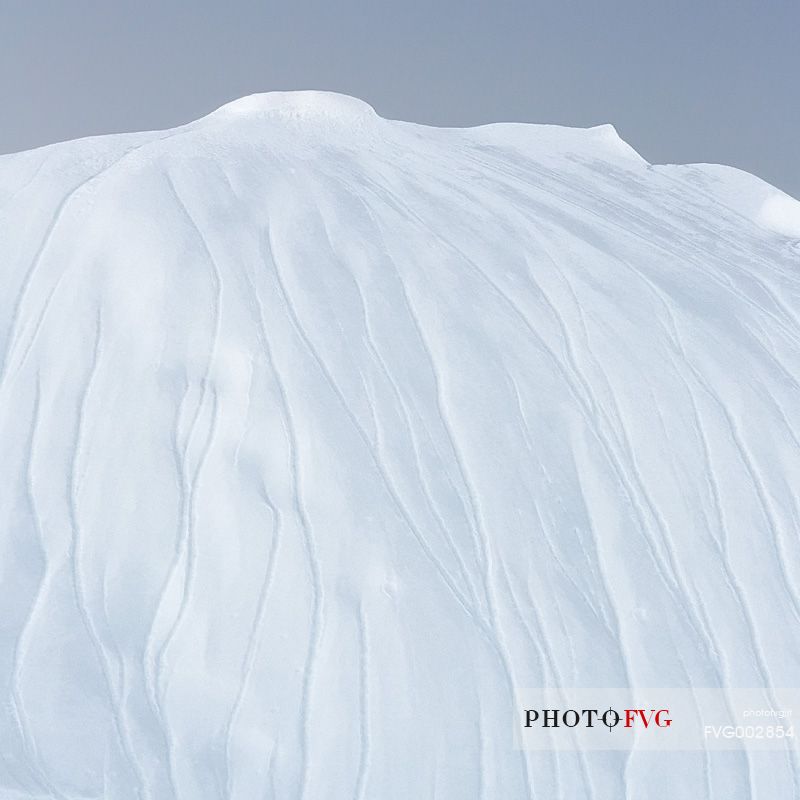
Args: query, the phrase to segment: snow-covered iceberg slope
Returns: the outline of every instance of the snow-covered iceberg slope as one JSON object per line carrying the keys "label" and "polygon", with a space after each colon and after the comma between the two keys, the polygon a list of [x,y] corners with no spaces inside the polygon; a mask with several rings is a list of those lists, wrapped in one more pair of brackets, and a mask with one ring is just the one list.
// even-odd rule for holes
{"label": "snow-covered iceberg slope", "polygon": [[652,167],[606,126],[583,130],[507,123],[457,131],[386,121],[356,99],[321,93],[254,95],[175,131],[87,139],[0,158],[0,587],[0,794],[3,798],[417,800],[791,798],[800,782],[797,766],[783,757],[736,754],[524,753],[513,748],[516,686],[794,686],[800,674],[800,220],[797,202],[745,173],[721,167]]}

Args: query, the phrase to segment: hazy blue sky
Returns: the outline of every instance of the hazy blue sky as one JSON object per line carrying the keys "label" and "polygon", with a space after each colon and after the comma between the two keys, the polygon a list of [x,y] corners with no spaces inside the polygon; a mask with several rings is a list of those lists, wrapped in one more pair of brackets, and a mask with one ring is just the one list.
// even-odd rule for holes
{"label": "hazy blue sky", "polygon": [[362,97],[384,115],[446,126],[505,120],[549,122],[585,126],[610,121],[640,153],[653,162],[713,161],[742,166],[800,198],[800,0],[649,0],[477,2],[466,0],[344,1],[168,0],[0,0],[0,153],[95,133],[167,127],[191,120],[240,95],[275,89],[310,88],[337,90]]}

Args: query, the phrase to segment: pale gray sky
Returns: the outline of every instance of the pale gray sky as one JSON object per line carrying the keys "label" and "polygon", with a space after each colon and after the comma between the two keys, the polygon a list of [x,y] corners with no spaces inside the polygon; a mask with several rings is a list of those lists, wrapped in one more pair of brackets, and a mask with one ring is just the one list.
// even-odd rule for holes
{"label": "pale gray sky", "polygon": [[240,95],[276,89],[330,89],[362,97],[385,116],[443,125],[464,125],[503,120],[546,122],[584,126],[609,122],[647,159],[656,162],[711,161],[739,165],[800,198],[800,0],[549,0],[474,2],[467,0],[408,0],[404,2],[340,0],[228,0],[0,0],[0,153],[90,134],[169,127],[196,118]]}

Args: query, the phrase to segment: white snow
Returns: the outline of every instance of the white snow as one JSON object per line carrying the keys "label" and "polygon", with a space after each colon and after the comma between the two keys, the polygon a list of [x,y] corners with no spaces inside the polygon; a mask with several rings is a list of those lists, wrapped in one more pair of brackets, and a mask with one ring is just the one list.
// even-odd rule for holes
{"label": "white snow", "polygon": [[713,166],[650,167],[607,126],[587,130],[512,124],[448,130],[384,120],[353,98],[306,92],[253,96],[172,131],[93,138],[0,158],[0,588],[0,755],[2,798],[401,800],[788,798],[798,795],[799,762],[769,753],[526,753],[513,747],[516,686],[795,686],[800,670],[800,263],[796,203],[749,176]]}
{"label": "white snow", "polygon": [[800,202],[755,176],[735,168],[719,165],[702,164],[683,166],[659,166],[654,169],[671,174],[709,192],[715,199],[731,210],[769,231],[790,239],[800,239]]}
{"label": "white snow", "polygon": [[782,192],[776,191],[768,196],[764,201],[759,212],[758,221],[765,227],[785,236],[800,239],[800,202]]}

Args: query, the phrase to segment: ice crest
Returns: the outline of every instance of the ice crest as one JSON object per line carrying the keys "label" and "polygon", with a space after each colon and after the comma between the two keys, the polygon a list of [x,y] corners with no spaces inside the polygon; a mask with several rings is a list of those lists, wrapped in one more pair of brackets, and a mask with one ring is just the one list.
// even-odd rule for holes
{"label": "ice crest", "polygon": [[224,117],[236,118],[241,117],[253,118],[266,117],[308,121],[323,121],[327,123],[362,123],[370,119],[378,119],[374,110],[368,103],[350,96],[333,92],[307,90],[309,91],[278,91],[254,94],[240,98],[224,105],[210,116],[215,118]]}

